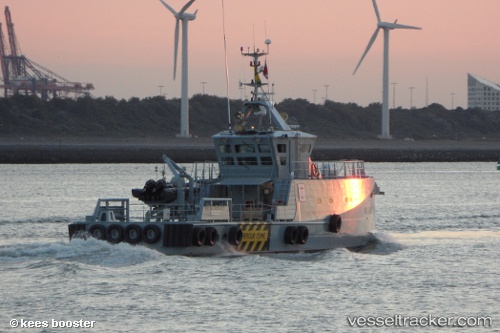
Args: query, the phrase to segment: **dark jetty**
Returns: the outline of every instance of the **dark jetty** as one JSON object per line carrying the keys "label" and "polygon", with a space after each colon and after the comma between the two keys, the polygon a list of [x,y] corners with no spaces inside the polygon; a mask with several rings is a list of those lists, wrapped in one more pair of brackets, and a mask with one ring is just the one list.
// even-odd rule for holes
{"label": "dark jetty", "polygon": [[[12,141],[0,141],[0,163],[32,164],[55,163],[158,163],[162,161],[161,156],[165,153],[174,160],[183,163],[216,160],[211,138],[197,138],[188,140],[168,138],[164,142],[152,141],[142,139],[123,142],[114,142],[109,139],[89,142],[63,141],[56,142],[32,140],[28,142]],[[494,141],[463,141],[431,140],[425,141],[393,140],[324,140],[319,139],[313,152],[313,159],[318,160],[359,159],[369,162],[454,162],[477,161],[497,161],[500,156],[500,142]]]}

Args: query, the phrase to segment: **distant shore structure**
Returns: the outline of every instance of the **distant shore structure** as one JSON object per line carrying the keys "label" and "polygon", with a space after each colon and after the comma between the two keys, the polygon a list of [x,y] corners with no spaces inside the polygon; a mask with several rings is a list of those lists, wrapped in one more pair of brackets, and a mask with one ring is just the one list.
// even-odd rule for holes
{"label": "distant shore structure", "polygon": [[468,108],[479,108],[486,111],[500,111],[500,85],[492,82],[481,77],[468,73]]}
{"label": "distant shore structure", "polygon": [[10,11],[8,6],[5,6],[5,14],[8,39],[9,53],[7,50],[7,44],[4,40],[1,22],[0,25],[0,62],[3,82],[0,87],[4,89],[4,97],[6,97],[18,94],[35,95],[44,100],[57,97],[64,98],[72,97],[76,98],[90,95],[90,90],[94,89],[93,83],[72,82],[46,68],[21,54],[15,33]]}

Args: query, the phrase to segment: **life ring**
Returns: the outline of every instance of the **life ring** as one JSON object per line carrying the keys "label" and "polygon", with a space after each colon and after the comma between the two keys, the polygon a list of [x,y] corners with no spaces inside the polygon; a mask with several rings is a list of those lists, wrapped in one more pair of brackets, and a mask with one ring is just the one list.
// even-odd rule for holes
{"label": "life ring", "polygon": [[106,229],[103,225],[97,224],[93,224],[89,229],[89,231],[88,231],[91,236],[99,240],[105,240],[106,238]]}
{"label": "life ring", "polygon": [[318,168],[316,164],[312,163],[311,166],[311,174],[314,178],[318,178],[319,177],[319,173]]}
{"label": "life ring", "polygon": [[195,227],[193,230],[192,239],[192,245],[198,246],[198,247],[202,246],[205,242],[206,236],[206,232],[204,228],[199,227]]}
{"label": "life ring", "polygon": [[207,227],[205,230],[206,234],[205,243],[205,245],[212,246],[217,242],[219,236],[216,228],[214,227]]}
{"label": "life ring", "polygon": [[298,238],[297,243],[302,244],[306,244],[307,241],[309,236],[309,232],[307,227],[305,226],[298,226]]}
{"label": "life ring", "polygon": [[236,226],[230,228],[228,239],[231,245],[239,245],[241,242],[243,238],[243,232],[241,228]]}
{"label": "life ring", "polygon": [[106,239],[111,243],[120,243],[123,239],[123,227],[120,225],[116,224],[112,224],[106,228]]}
{"label": "life ring", "polygon": [[297,243],[299,235],[299,232],[297,227],[295,226],[288,226],[285,230],[284,239],[285,243],[293,245]]}
{"label": "life ring", "polygon": [[159,240],[161,233],[160,229],[157,225],[151,224],[147,224],[144,228],[142,232],[142,238],[145,242],[149,244],[153,244],[157,242]]}
{"label": "life ring", "polygon": [[124,232],[124,237],[125,241],[131,244],[135,244],[141,241],[142,237],[142,229],[139,225],[135,224],[130,224],[125,227]]}
{"label": "life ring", "polygon": [[330,216],[329,225],[329,231],[333,233],[337,233],[340,231],[342,224],[342,220],[341,216],[334,214]]}

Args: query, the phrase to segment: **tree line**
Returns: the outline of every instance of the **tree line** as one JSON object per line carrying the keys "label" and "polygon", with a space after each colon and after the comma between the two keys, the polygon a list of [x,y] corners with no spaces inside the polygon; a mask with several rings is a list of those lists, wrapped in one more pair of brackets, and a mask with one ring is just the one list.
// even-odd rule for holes
{"label": "tree line", "polygon": [[[0,99],[0,138],[42,137],[55,139],[67,137],[84,138],[157,138],[174,137],[179,132],[180,120],[180,99],[169,99],[159,96],[143,98],[118,99],[108,96],[103,98],[83,97],[76,99],[66,99],[56,98],[44,101],[35,96],[17,95]],[[432,104],[427,107],[419,109],[406,109],[400,108],[390,111],[391,135],[396,139],[411,138],[415,140],[444,139],[459,140],[500,140],[500,112],[458,108],[450,111],[438,104]],[[288,123],[300,125],[300,130],[330,139],[374,139],[380,134],[381,120],[381,103],[373,103],[365,107],[352,103],[341,103],[328,100],[323,104],[315,104],[303,99],[286,99],[275,105],[278,111],[288,113]],[[227,109],[227,99],[209,95],[198,94],[190,98],[190,132],[197,137],[208,137],[220,131],[228,128]],[[230,100],[231,114],[242,109],[243,100]]]}

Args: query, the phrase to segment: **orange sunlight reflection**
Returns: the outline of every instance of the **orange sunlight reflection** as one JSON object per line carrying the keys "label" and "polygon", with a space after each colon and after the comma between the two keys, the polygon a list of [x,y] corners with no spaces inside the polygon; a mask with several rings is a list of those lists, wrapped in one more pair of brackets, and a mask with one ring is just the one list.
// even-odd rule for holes
{"label": "orange sunlight reflection", "polygon": [[344,182],[345,188],[344,204],[346,205],[346,210],[352,209],[361,203],[366,197],[363,190],[363,179],[349,179]]}

